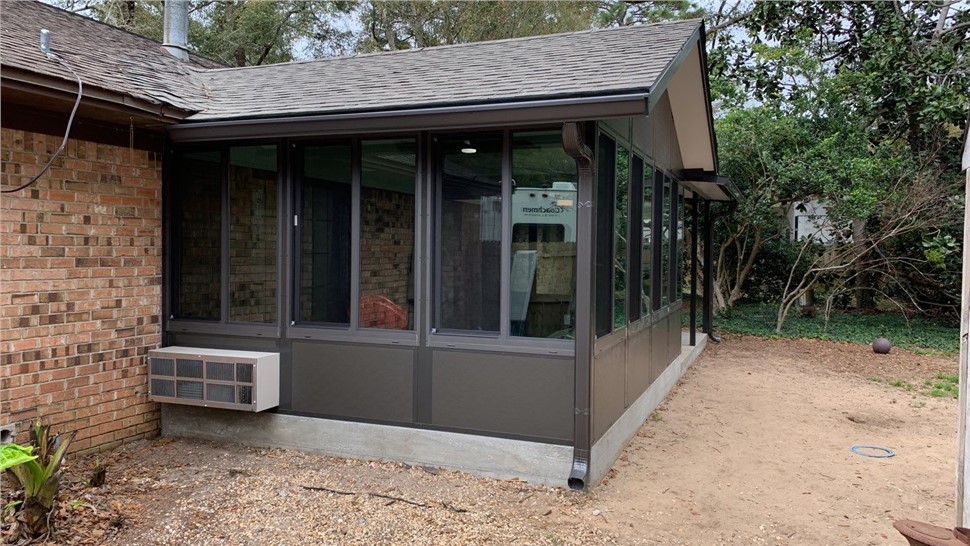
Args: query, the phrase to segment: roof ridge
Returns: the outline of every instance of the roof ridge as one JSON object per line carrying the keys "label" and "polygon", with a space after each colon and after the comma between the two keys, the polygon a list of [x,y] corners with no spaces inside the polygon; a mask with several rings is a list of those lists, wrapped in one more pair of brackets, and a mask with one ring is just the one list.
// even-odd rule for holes
{"label": "roof ridge", "polygon": [[697,24],[704,20],[700,18],[692,18],[615,27],[586,29],[586,30],[527,36],[451,44],[396,50],[372,52],[338,56],[296,60],[265,65],[255,65],[240,67],[233,67],[202,69],[205,73],[287,66],[320,62],[333,62],[352,59],[399,54],[416,54],[426,50],[436,50],[480,46],[487,44],[494,44],[535,40],[562,36],[588,34],[607,32],[619,32],[648,27],[692,23]]}

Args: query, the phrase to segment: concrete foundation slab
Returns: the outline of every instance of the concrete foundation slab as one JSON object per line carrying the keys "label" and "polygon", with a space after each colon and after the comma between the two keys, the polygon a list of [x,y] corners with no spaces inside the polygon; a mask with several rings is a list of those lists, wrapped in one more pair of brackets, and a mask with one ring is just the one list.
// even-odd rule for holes
{"label": "concrete foundation slab", "polygon": [[162,434],[166,436],[196,438],[217,441],[242,443],[251,446],[288,448],[340,457],[375,460],[390,460],[463,471],[482,476],[504,479],[519,478],[530,482],[566,488],[572,461],[573,447],[448,432],[269,413],[252,413],[168,404],[162,404]]}

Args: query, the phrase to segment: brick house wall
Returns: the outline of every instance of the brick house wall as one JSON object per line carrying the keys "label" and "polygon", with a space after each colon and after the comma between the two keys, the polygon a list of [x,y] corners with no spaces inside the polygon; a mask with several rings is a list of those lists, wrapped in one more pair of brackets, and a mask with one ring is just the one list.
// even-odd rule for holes
{"label": "brick house wall", "polygon": [[[32,187],[0,197],[0,424],[16,423],[20,443],[27,440],[27,429],[37,418],[52,425],[55,431],[77,431],[72,451],[102,450],[159,433],[159,405],[148,401],[146,352],[160,344],[162,231],[161,157],[159,153],[72,139],[46,175]],[[2,128],[0,135],[0,176],[4,188],[21,184],[37,173],[60,143],[61,137]]]}

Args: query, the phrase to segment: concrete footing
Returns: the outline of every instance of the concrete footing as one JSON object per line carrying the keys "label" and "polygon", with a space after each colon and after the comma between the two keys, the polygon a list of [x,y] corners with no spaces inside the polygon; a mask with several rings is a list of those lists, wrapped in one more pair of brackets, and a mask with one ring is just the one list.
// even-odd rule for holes
{"label": "concrete footing", "polygon": [[168,404],[162,404],[162,434],[166,436],[186,437],[228,442],[237,442],[252,446],[290,448],[332,456],[370,460],[390,460],[464,471],[478,475],[503,479],[517,478],[550,486],[565,487],[572,462],[572,447],[533,442],[430,430],[269,413],[253,413]]}

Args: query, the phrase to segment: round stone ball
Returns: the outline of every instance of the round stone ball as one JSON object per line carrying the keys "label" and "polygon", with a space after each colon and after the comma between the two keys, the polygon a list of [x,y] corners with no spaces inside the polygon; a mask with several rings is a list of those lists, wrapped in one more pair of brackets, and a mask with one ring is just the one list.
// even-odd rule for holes
{"label": "round stone ball", "polygon": [[872,348],[875,353],[880,354],[888,354],[890,351],[892,346],[889,340],[885,338],[876,338],[872,344]]}

